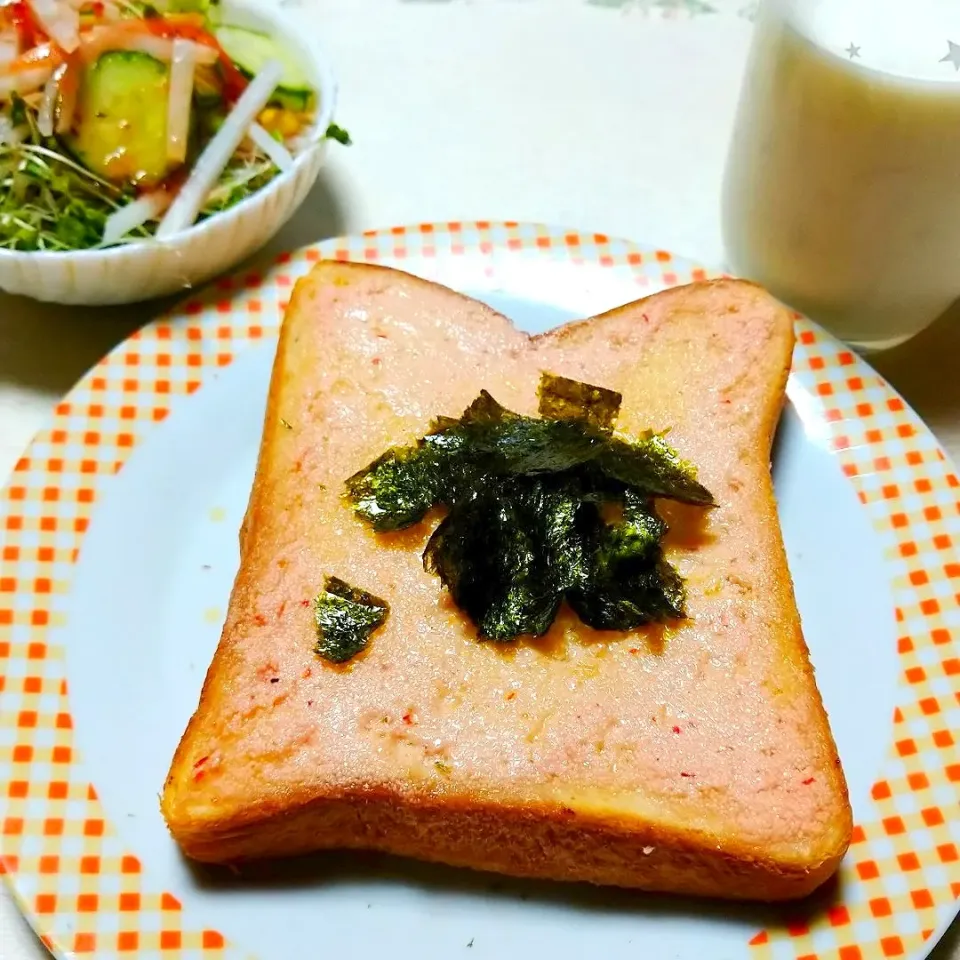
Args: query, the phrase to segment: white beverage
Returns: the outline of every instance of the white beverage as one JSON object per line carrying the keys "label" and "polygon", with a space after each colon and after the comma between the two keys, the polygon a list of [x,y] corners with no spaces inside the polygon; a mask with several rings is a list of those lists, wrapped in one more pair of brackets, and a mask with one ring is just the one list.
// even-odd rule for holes
{"label": "white beverage", "polygon": [[739,106],[724,185],[724,236],[730,268],[767,286],[778,297],[858,347],[879,348],[902,342],[931,322],[960,295],[960,0],[770,0],[759,20]]}

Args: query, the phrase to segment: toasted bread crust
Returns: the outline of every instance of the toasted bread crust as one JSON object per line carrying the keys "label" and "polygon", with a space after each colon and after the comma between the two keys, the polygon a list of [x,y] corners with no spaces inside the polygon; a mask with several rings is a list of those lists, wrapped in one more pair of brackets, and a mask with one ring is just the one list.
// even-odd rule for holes
{"label": "toasted bread crust", "polygon": [[569,881],[727,899],[771,902],[794,900],[808,895],[834,874],[838,860],[834,855],[819,863],[790,864],[773,858],[759,859],[729,843],[721,850],[705,848],[703,839],[677,825],[639,827],[602,818],[577,816],[572,809],[554,805],[505,806],[477,799],[467,802],[429,797],[379,794],[373,791],[359,791],[349,796],[317,798],[263,819],[249,829],[238,825],[233,834],[194,836],[183,844],[187,855],[201,862],[232,863],[305,854],[331,849],[369,849],[425,861],[531,879]]}
{"label": "toasted bread crust", "polygon": [[[805,896],[834,873],[850,840],[851,815],[843,774],[809,663],[778,523],[768,461],[794,345],[791,316],[761,290],[745,282],[722,280],[676,289],[531,339],[517,332],[504,317],[453,292],[381,267],[322,263],[298,285],[281,332],[271,383],[257,472],[241,534],[241,561],[221,642],[206,678],[199,705],[174,756],[162,799],[162,811],[177,842],[192,859],[220,862],[302,853],[333,847],[366,848],[506,874],[743,899],[780,900]],[[724,643],[745,633],[764,666],[758,703],[778,702],[788,729],[778,734],[777,716],[757,726],[758,750],[750,772],[755,792],[722,757],[729,744],[710,741],[720,710],[707,702],[689,712],[704,731],[689,755],[709,767],[693,793],[689,783],[635,784],[603,767],[596,784],[574,779],[566,784],[563,764],[537,753],[536,772],[507,782],[480,745],[466,759],[469,776],[435,777],[419,753],[413,762],[405,739],[386,765],[353,770],[345,761],[365,749],[368,731],[346,732],[350,744],[318,746],[313,733],[324,730],[330,713],[300,718],[316,673],[272,703],[256,692],[249,655],[249,613],[266,594],[296,597],[270,570],[300,524],[290,506],[284,527],[276,518],[291,493],[293,463],[285,461],[282,412],[295,393],[310,390],[301,358],[310,325],[340,323],[336,287],[349,294],[359,285],[359,301],[402,286],[406,300],[434,297],[435,309],[455,314],[459,339],[442,341],[438,362],[488,368],[513,361],[515,370],[549,366],[600,383],[597,371],[618,370],[628,409],[631,383],[623,351],[662,358],[662,364],[644,368],[646,410],[625,412],[627,430],[645,426],[651,411],[678,423],[678,441],[721,461],[711,488],[733,506],[715,522],[759,560],[743,574],[727,574],[719,547],[694,532],[686,507],[670,513],[674,551],[686,574],[695,578],[702,555],[723,582],[716,603],[709,586],[693,597],[698,643]],[[285,624],[276,628],[277,656],[265,661],[282,675],[288,659],[309,674],[311,659],[287,652],[301,642]],[[516,668],[517,684],[537,684],[540,673],[558,671],[546,648]],[[664,674],[686,635],[666,639],[659,657]],[[384,638],[356,669],[370,671],[392,642]],[[478,693],[469,693],[476,716],[501,717]],[[727,452],[705,435],[726,430],[738,448]],[[316,697],[347,695],[347,686],[316,686]],[[656,735],[681,764],[687,747]],[[372,435],[356,467],[383,448]],[[298,758],[316,761],[316,771],[293,771]],[[650,777],[660,776],[653,757],[640,756]],[[725,314],[743,342],[725,339]],[[683,378],[708,378],[694,390],[681,389]],[[608,687],[635,663],[627,655]],[[559,722],[561,747],[574,736]],[[241,704],[248,691],[255,705],[245,712]],[[617,638],[616,657],[630,638]],[[724,355],[739,345],[748,355]]]}

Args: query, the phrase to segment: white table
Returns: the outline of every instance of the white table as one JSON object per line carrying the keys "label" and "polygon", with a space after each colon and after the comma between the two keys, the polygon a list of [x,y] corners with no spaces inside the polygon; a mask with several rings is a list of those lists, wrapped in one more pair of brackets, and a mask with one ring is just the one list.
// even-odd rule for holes
{"label": "white table", "polygon": [[[365,0],[301,0],[334,59],[341,81],[340,119],[356,139],[350,150],[333,150],[331,162],[303,209],[271,247],[288,248],[327,236],[398,223],[469,218],[543,221],[651,242],[709,263],[722,263],[718,200],[723,161],[750,31],[748,0],[711,0],[718,13],[690,14],[694,0]],[[96,311],[58,308],[0,295],[0,476],[6,475],[57,399],[107,350],[157,313],[158,304]],[[955,366],[960,350],[960,307],[909,344],[874,361],[926,420],[953,455],[960,460],[960,382]],[[41,960],[44,953],[2,888],[0,892],[0,960]],[[933,955],[938,960],[960,960],[960,929],[956,926]]]}

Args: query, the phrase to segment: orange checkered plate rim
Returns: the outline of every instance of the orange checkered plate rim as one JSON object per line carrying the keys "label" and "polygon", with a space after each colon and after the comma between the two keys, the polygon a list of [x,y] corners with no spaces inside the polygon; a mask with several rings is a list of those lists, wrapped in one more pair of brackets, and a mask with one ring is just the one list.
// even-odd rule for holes
{"label": "orange checkered plate rim", "polygon": [[[81,749],[72,699],[78,639],[71,635],[70,599],[83,567],[83,546],[118,484],[184,412],[200,408],[251,355],[270,356],[291,286],[320,258],[373,262],[404,268],[471,293],[510,294],[519,304],[551,289],[569,314],[608,296],[622,302],[665,287],[711,276],[714,272],[661,250],[606,237],[532,224],[465,222],[400,227],[332,240],[279,257],[265,269],[223,279],[118,346],[77,384],[21,459],[0,496],[0,866],[23,911],[46,946],[59,956],[251,957],[250,946],[205,918],[187,886],[158,879],[130,824],[112,819]],[[739,956],[785,960],[872,960],[876,957],[923,958],[957,912],[960,884],[957,826],[960,718],[960,662],[954,640],[960,621],[960,485],[955,468],[924,424],[868,365],[810,322],[798,317],[798,342],[788,393],[809,441],[823,452],[876,541],[891,625],[890,657],[896,672],[887,743],[859,809],[853,845],[842,867],[839,890],[827,901],[744,926]]]}

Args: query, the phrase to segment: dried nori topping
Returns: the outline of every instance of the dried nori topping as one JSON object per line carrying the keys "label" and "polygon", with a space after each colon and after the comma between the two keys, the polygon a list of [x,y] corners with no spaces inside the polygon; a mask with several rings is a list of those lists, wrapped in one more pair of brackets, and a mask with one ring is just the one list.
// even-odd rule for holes
{"label": "dried nori topping", "polygon": [[[506,409],[484,390],[459,419],[437,417],[429,433],[411,446],[391,449],[347,481],[347,495],[358,515],[380,532],[402,529],[420,521],[433,506],[449,510],[428,541],[422,558],[426,569],[438,575],[456,603],[476,625],[481,638],[504,641],[523,635],[542,635],[549,629],[564,598],[586,624],[601,630],[626,630],[648,622],[684,617],[684,581],[663,557],[661,543],[667,528],[653,506],[657,496],[704,507],[715,504],[711,494],[696,479],[696,471],[656,433],[632,439],[614,435],[613,427],[621,402],[620,393],[545,373],[540,381],[540,418],[523,416]],[[612,509],[621,513],[613,520],[603,515]]]}
{"label": "dried nori topping", "polygon": [[421,443],[416,448],[395,448],[387,451],[370,465],[347,480],[346,485],[348,495],[354,504],[356,512],[380,532],[402,529],[420,521],[441,496],[445,470],[437,457]]}
{"label": "dried nori topping", "polygon": [[670,564],[663,559],[660,544],[667,528],[650,501],[628,492],[624,498],[622,519],[617,522],[597,525],[591,529],[591,542],[588,549],[589,571],[583,582],[567,593],[567,601],[582,620],[595,629],[628,630],[649,622],[684,617],[685,592],[682,580]]}
{"label": "dried nori topping", "polygon": [[622,395],[617,392],[560,376],[543,373],[539,388],[539,412],[542,417],[552,419],[570,419],[583,420],[603,430],[612,430],[622,401]]}
{"label": "dried nori topping", "polygon": [[456,502],[428,541],[423,557],[425,569],[438,574],[457,605],[476,623],[480,636],[496,640],[509,640],[523,634],[540,635],[548,631],[563,598],[564,589],[580,581],[582,554],[575,525],[579,501],[566,490],[552,490],[544,483],[511,478],[502,484],[484,485]]}
{"label": "dried nori topping", "polygon": [[635,441],[630,441],[615,437],[610,438],[597,457],[597,467],[608,479],[621,482],[626,488],[651,496],[664,498],[699,506],[714,506],[715,502],[709,491],[696,481],[696,471],[693,465],[683,460],[661,435],[653,434]]}
{"label": "dried nori topping", "polygon": [[389,606],[386,601],[355,587],[335,577],[326,577],[324,589],[314,600],[314,610],[318,637],[314,652],[325,659],[335,663],[347,662],[366,647],[373,632],[384,623],[389,612]]}

